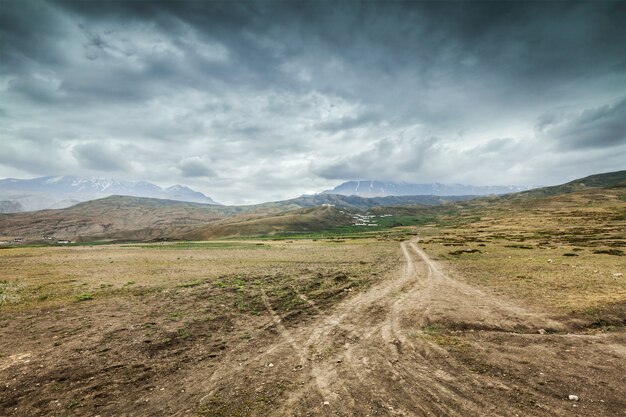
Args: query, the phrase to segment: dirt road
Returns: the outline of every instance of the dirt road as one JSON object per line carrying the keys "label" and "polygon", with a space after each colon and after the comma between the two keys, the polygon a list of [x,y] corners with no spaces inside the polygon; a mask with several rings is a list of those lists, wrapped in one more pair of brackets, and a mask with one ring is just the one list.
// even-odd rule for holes
{"label": "dirt road", "polygon": [[[206,415],[254,412],[243,404],[251,389],[262,390],[278,385],[285,393],[270,414],[278,416],[366,416],[383,415],[387,416],[554,415],[623,415],[626,405],[622,396],[624,387],[623,376],[626,353],[623,334],[576,335],[568,333],[564,325],[540,313],[530,311],[494,297],[450,277],[418,247],[417,242],[405,242],[400,245],[406,262],[401,272],[372,289],[348,299],[329,313],[322,311],[309,301],[311,308],[318,309],[319,318],[303,326],[285,325],[266,299],[266,304],[280,338],[266,349],[251,355],[247,352],[234,353],[238,363],[226,361],[205,381],[195,381],[206,393],[199,401],[210,404]],[[240,408],[228,406],[238,400]],[[569,400],[569,395],[576,395],[579,400]]]}

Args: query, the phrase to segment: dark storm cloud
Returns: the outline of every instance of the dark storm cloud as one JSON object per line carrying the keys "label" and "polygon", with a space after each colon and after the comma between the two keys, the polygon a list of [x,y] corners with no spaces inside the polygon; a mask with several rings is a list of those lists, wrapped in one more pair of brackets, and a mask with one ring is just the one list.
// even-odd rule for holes
{"label": "dark storm cloud", "polygon": [[613,147],[626,144],[626,97],[617,102],[596,108],[587,109],[571,117],[567,117],[560,123],[552,123],[553,127],[546,132],[546,135],[557,140],[560,145],[567,149],[574,149],[597,148]]}
{"label": "dark storm cloud", "polygon": [[[183,182],[200,187],[220,201],[240,201],[250,196],[285,196],[327,188],[336,180],[360,178],[449,181],[458,179],[478,182],[545,183],[622,166],[617,162],[624,153],[624,86],[626,82],[626,2],[549,2],[209,1],[3,1],[0,13],[0,95],[5,113],[2,118],[0,176],[34,175],[59,166],[78,174],[115,173],[120,176],[168,183]],[[29,167],[28,150],[41,143],[57,163],[34,155]],[[538,166],[556,158],[560,168],[547,173]],[[40,132],[41,137],[25,136],[23,132]],[[610,148],[614,154],[607,159],[604,150]]]}

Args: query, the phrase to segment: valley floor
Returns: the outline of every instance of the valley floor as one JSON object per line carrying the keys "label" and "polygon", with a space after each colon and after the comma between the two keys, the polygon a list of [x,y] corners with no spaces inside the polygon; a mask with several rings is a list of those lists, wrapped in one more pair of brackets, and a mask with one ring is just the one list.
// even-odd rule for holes
{"label": "valley floor", "polygon": [[525,299],[523,290],[506,294],[468,273],[462,276],[459,264],[447,260],[432,236],[425,245],[416,237],[404,241],[364,239],[354,240],[202,243],[60,248],[20,248],[0,251],[3,270],[0,314],[0,415],[169,416],[488,416],[619,416],[626,408],[623,376],[626,370],[626,333],[618,323],[596,328],[579,315],[572,319],[548,301]]}

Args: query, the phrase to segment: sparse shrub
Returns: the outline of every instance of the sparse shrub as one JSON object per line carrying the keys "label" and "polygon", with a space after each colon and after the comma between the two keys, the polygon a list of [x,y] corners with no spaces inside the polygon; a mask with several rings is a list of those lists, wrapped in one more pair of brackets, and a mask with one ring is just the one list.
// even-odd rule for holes
{"label": "sparse shrub", "polygon": [[596,254],[606,254],[618,256],[623,256],[625,255],[623,251],[618,249],[603,249],[599,250],[594,250],[593,253]]}
{"label": "sparse shrub", "polygon": [[528,245],[521,245],[516,244],[512,245],[505,245],[504,247],[510,248],[525,249],[530,250],[534,249],[532,246]]}
{"label": "sparse shrub", "polygon": [[460,255],[464,253],[481,253],[481,251],[477,249],[466,249],[464,250],[458,250],[449,252],[450,255]]}
{"label": "sparse shrub", "polygon": [[81,302],[91,300],[94,298],[92,293],[82,293],[76,296],[76,300],[77,302]]}
{"label": "sparse shrub", "polygon": [[565,253],[561,256],[570,257],[574,257],[579,256],[578,254],[574,253]]}
{"label": "sparse shrub", "polygon": [[177,287],[180,288],[188,288],[197,286],[201,285],[202,282],[200,281],[192,281],[194,282],[182,283],[181,283],[175,286]]}
{"label": "sparse shrub", "polygon": [[183,328],[179,328],[177,332],[179,337],[182,339],[185,339],[191,337],[191,333],[188,332],[187,329]]}

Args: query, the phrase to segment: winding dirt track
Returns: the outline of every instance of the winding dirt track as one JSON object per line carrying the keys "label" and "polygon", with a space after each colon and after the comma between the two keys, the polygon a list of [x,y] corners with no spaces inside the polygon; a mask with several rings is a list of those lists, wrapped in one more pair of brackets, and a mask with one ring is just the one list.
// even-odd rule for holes
{"label": "winding dirt track", "polygon": [[[284,324],[264,295],[265,304],[273,319],[274,328],[281,336],[266,349],[254,352],[236,351],[211,372],[211,379],[193,381],[203,394],[200,404],[216,396],[233,399],[242,390],[290,380],[285,400],[276,405],[271,414],[278,416],[322,416],[331,415],[354,416],[468,416],[625,415],[626,405],[620,394],[624,387],[622,378],[626,354],[623,334],[578,335],[567,333],[564,325],[542,314],[505,302],[450,277],[421,250],[416,241],[400,243],[406,264],[397,273],[377,286],[346,300],[329,312],[323,311],[303,294],[298,295],[320,314],[318,318],[298,326]],[[423,329],[434,324],[442,326],[448,333],[434,336]],[[578,402],[568,401],[568,394],[576,394],[582,399]],[[539,334],[537,329],[548,329],[555,334]]]}

